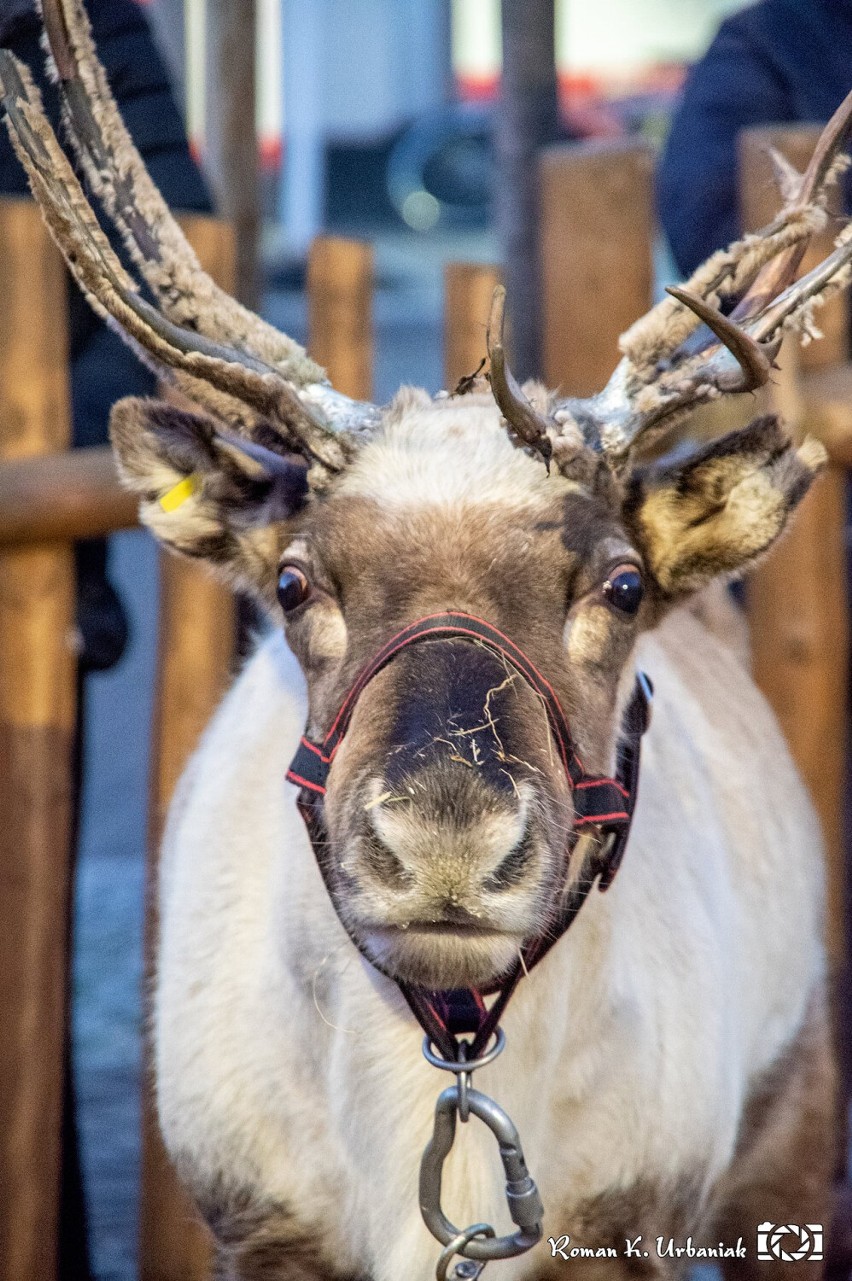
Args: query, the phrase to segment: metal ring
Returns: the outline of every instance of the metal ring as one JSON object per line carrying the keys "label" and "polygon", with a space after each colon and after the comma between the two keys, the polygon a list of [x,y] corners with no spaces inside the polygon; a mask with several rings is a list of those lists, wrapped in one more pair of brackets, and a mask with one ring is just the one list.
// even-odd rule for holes
{"label": "metal ring", "polygon": [[[495,1043],[489,1051],[474,1060],[449,1060],[442,1057],[434,1050],[432,1039],[428,1036],[424,1037],[423,1048],[423,1053],[428,1062],[434,1067],[457,1074],[462,1073],[469,1074],[489,1064],[496,1059],[505,1047],[505,1034],[502,1028],[498,1027],[495,1031]],[[470,1043],[462,1042],[463,1046]]]}
{"label": "metal ring", "polygon": [[[465,1123],[469,1120],[470,1114],[468,1092],[471,1087],[472,1077],[470,1071],[461,1071],[457,1076],[458,1107],[457,1112],[460,1122]],[[467,1063],[467,1054],[468,1044],[465,1040],[459,1043],[459,1062]]]}
{"label": "metal ring", "polygon": [[[442,1251],[436,1267],[436,1281],[447,1281],[448,1274],[447,1270],[454,1257],[458,1254],[474,1239],[478,1236],[484,1236],[492,1239],[495,1235],[495,1229],[490,1225],[482,1223],[473,1225],[458,1233],[445,1247]],[[484,1265],[484,1261],[479,1268],[480,1273]]]}

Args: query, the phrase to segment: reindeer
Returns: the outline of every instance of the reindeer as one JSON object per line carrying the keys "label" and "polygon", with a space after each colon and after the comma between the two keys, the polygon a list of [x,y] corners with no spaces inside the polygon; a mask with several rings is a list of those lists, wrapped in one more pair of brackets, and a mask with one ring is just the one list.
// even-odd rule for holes
{"label": "reindeer", "polygon": [[[215,1238],[222,1277],[295,1281],[426,1281],[437,1251],[417,1209],[417,1161],[431,1130],[436,1074],[419,1055],[424,993],[488,989],[511,973],[516,995],[500,1012],[509,1049],[477,1075],[514,1117],[542,1195],[544,1243],[498,1265],[505,1281],[565,1277],[566,1257],[592,1279],[682,1275],[686,1240],[729,1246],[728,1279],[787,1275],[786,1263],[755,1261],[758,1226],[827,1223],[833,1154],[834,1072],[827,1020],[820,837],[813,811],[771,713],[751,680],[735,610],[715,584],[747,571],[781,535],[824,460],[818,443],[792,441],[774,416],[667,459],[661,445],[700,403],[763,386],[786,331],[814,332],[813,309],[849,281],[852,235],[847,225],[821,264],[795,280],[808,240],[827,224],[826,200],[852,113],[852,96],[839,109],[804,176],[779,163],[785,205],[770,225],[717,254],[621,338],[621,360],[605,390],[586,400],[559,398],[537,385],[517,386],[504,357],[500,294],[489,324],[490,379],[460,398],[404,388],[384,409],[337,395],[302,348],[224,295],[202,271],[142,164],[116,110],[79,0],[43,0],[46,29],[76,159],[155,301],[149,302],[111,248],[48,124],[26,68],[0,53],[0,90],[12,138],[51,231],[90,301],[184,400],[126,399],[114,407],[111,432],[122,477],[139,496],[142,520],[168,548],[203,560],[265,605],[275,624],[226,697],[177,790],[163,847],[154,1032],[158,1111],[167,1148]],[[501,1180],[485,1131],[469,1125],[451,1157],[442,1188],[456,1222],[475,1223],[501,1206]],[[658,702],[645,747],[639,804],[615,767],[637,667],[654,679]],[[587,781],[624,795],[622,824],[634,817],[625,864],[606,896],[592,888],[613,875],[606,815],[581,808]],[[326,781],[301,780],[305,825],[285,775],[305,727]],[[406,647],[387,660],[388,641],[437,616],[470,621]],[[585,901],[568,934],[527,977],[522,971],[554,940],[554,913]],[[323,749],[353,682],[345,726],[334,751]],[[796,1276],[818,1277],[820,1262],[798,1262]]]}

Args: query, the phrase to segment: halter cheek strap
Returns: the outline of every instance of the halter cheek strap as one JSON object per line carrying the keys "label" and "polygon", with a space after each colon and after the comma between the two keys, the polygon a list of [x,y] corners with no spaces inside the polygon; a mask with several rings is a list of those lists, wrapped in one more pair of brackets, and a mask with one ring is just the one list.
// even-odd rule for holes
{"label": "halter cheek strap", "polygon": [[[513,970],[484,994],[496,993],[496,1000],[487,1008],[481,992],[465,988],[450,992],[428,992],[395,980],[423,1029],[445,1058],[457,1059],[459,1052],[458,1034],[474,1033],[468,1057],[476,1057],[486,1046],[521,975],[536,965],[572,923],[597,878],[600,890],[608,889],[623,857],[637,796],[641,738],[649,723],[652,692],[651,681],[640,672],[623,718],[615,778],[587,773],[574,742],[566,715],[552,686],[511,639],[488,622],[465,613],[440,613],[419,619],[393,636],[361,671],[345,697],[327,735],[319,742],[303,737],[286,777],[300,788],[299,804],[325,884],[330,889],[327,864],[327,838],[321,811],[331,764],[348,728],[357,699],[370,681],[404,648],[428,639],[462,639],[481,645],[504,658],[542,699],[573,795],[574,827],[568,838],[569,854],[579,834],[589,827],[600,834],[601,841],[592,856],[592,863],[565,897],[546,930],[526,944]],[[358,949],[364,951],[359,939],[348,931]]]}

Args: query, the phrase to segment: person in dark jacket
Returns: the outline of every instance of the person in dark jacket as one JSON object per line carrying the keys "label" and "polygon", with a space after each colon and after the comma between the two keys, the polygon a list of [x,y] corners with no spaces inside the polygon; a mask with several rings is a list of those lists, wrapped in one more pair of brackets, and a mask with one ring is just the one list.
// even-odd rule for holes
{"label": "person in dark jacket", "polygon": [[738,207],[737,136],[745,127],[777,123],[826,122],[852,87],[852,0],[763,0],[725,20],[708,51],[689,74],[658,173],[658,202],[660,214],[679,271],[688,276],[707,256],[737,238],[741,231]]}
{"label": "person in dark jacket", "polygon": [[[172,208],[209,213],[211,206],[206,186],[190,154],[183,124],[171,91],[166,72],[140,6],[132,0],[86,0],[97,48],[123,117],[154,180]],[[110,406],[122,396],[153,394],[154,378],[120,339],[99,319],[73,283],[69,295],[70,370],[74,445],[85,446],[107,443]],[[102,670],[117,661],[125,646],[127,630],[124,612],[107,576],[107,544],[102,540],[90,540],[77,545],[77,627],[80,639],[80,660],[83,670]],[[59,120],[59,93],[46,75],[40,42],[41,24],[31,0],[0,0],[0,43],[29,65],[43,94],[50,118],[56,128]],[[25,174],[12,149],[6,130],[0,127],[0,195],[27,195]],[[115,248],[120,248],[117,236],[111,235]]]}

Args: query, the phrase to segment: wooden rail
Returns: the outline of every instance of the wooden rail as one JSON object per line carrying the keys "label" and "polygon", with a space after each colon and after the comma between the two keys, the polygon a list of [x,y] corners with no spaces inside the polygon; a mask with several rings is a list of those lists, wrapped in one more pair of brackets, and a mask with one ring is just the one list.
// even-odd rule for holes
{"label": "wooden rail", "polygon": [[138,501],[119,482],[111,447],[103,446],[78,449],[21,459],[8,463],[0,469],[0,545],[30,545],[97,537],[138,525]]}

